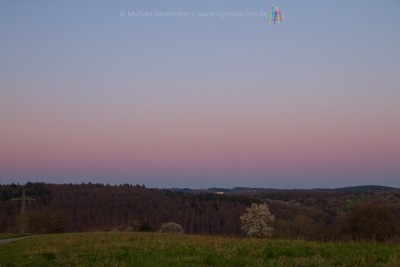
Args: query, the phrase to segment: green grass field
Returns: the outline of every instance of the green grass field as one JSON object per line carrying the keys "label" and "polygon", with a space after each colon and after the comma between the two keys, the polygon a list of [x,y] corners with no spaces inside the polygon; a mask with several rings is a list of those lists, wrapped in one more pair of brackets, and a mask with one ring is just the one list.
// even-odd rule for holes
{"label": "green grass field", "polygon": [[203,236],[160,234],[146,233],[78,233],[74,234],[46,235],[33,237],[0,246],[0,266],[258,266],[371,266],[400,266],[400,247],[396,245],[372,243],[324,243],[283,240],[268,240]]}

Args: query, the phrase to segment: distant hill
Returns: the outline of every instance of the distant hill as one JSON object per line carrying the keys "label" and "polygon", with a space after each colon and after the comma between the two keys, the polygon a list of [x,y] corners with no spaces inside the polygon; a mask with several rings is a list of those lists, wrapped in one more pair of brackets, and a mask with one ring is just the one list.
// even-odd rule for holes
{"label": "distant hill", "polygon": [[211,194],[216,193],[230,195],[236,195],[260,193],[281,192],[299,192],[297,191],[306,192],[310,192],[323,191],[328,192],[333,191],[345,193],[360,193],[369,192],[398,190],[398,188],[384,186],[374,185],[362,185],[364,186],[359,186],[336,188],[325,188],[303,189],[286,189],[264,188],[240,187],[235,187],[230,189],[226,188],[218,188],[198,189],[194,189],[186,188],[182,189],[178,188],[174,188],[170,189],[171,191],[180,192],[188,194]]}
{"label": "distant hill", "polygon": [[384,186],[374,185],[366,185],[362,186],[358,186],[339,188],[334,189],[341,192],[350,193],[362,193],[374,191],[387,191],[398,190],[398,188]]}
{"label": "distant hill", "polygon": [[237,195],[242,195],[254,193],[261,193],[275,191],[280,191],[280,189],[266,188],[261,188],[241,187],[235,187],[230,189],[226,188],[215,188],[201,189],[179,188],[175,188],[167,189],[176,192],[180,192],[188,194],[216,194]]}

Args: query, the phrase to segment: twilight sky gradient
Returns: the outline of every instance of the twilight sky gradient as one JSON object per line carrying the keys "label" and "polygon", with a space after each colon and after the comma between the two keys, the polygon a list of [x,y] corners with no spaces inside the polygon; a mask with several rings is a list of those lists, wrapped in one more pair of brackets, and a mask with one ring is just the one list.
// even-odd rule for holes
{"label": "twilight sky gradient", "polygon": [[[42,1],[17,1],[5,0],[0,2],[0,183],[35,181],[66,183],[72,182],[139,183],[154,187],[192,187],[197,188],[247,186],[289,188],[334,187],[367,184],[377,184],[400,187],[400,1],[392,0],[310,1],[228,0]],[[284,23],[269,26],[267,17],[226,18],[200,17],[197,12],[228,11],[268,11],[272,3],[279,4],[284,15]],[[120,15],[130,11],[169,11],[190,11],[190,17],[132,17]]]}

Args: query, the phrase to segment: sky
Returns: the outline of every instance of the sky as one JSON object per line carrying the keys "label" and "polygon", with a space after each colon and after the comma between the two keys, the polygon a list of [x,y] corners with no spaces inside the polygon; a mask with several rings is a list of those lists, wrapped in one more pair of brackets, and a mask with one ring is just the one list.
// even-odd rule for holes
{"label": "sky", "polygon": [[[299,188],[334,187],[374,184],[400,187],[400,0],[315,1],[228,0],[44,1],[20,1],[2,0],[0,4],[0,183],[39,181],[54,183],[100,182],[113,184],[128,183],[160,188],[183,187],[197,188],[246,186],[250,187]],[[273,4],[279,5],[283,16],[282,23],[273,24],[268,16]]]}

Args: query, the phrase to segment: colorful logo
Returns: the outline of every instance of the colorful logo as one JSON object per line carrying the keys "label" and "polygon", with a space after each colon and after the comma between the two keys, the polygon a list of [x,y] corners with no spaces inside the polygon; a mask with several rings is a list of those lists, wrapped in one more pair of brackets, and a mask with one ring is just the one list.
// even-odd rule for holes
{"label": "colorful logo", "polygon": [[277,24],[282,22],[282,15],[281,10],[279,5],[272,5],[270,15],[270,20],[271,18],[270,24]]}

